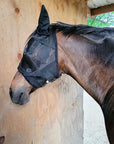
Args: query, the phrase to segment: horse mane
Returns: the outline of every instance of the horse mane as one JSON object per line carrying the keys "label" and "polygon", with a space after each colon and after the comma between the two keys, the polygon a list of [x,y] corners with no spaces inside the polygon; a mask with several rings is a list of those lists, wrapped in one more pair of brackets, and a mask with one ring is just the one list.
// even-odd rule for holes
{"label": "horse mane", "polygon": [[54,29],[56,29],[57,32],[61,32],[65,35],[67,36],[68,34],[68,36],[73,35],[79,35],[83,34],[81,35],[90,34],[101,35],[101,36],[105,35],[114,36],[114,28],[112,27],[110,27],[98,28],[86,25],[81,24],[77,25],[73,25],[67,24],[60,22],[52,24],[51,23],[51,28]]}
{"label": "horse mane", "polygon": [[[58,32],[62,32],[65,36],[78,35],[83,35],[83,36],[88,34],[91,35],[102,36],[100,37],[105,36],[106,36],[106,35],[110,37],[113,36],[114,36],[114,28],[112,27],[107,27],[99,28],[86,25],[81,24],[77,25],[66,24],[61,22],[56,22],[58,23],[53,23],[50,25],[50,29],[52,30],[56,30]],[[36,34],[37,34],[37,29],[35,29],[32,34],[28,37],[27,41]]]}

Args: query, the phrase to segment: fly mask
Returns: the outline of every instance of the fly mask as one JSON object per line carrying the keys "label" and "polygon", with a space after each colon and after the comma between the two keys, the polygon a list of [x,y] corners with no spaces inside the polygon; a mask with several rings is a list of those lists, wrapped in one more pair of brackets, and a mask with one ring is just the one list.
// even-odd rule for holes
{"label": "fly mask", "polygon": [[57,51],[57,46],[56,31],[51,29],[50,24],[49,17],[44,5],[43,4],[40,15],[37,29],[31,35],[29,40],[24,49],[24,51],[22,59],[18,67],[18,70],[25,78],[31,85],[37,88],[44,86],[46,83],[51,82],[60,77],[58,62]]}

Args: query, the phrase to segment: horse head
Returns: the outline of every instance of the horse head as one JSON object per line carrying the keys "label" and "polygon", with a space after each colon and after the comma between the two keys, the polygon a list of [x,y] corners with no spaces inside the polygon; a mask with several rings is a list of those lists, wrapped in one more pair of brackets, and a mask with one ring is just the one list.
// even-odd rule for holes
{"label": "horse head", "polygon": [[35,31],[31,34],[27,43],[24,49],[24,51],[23,56],[20,63],[18,67],[18,71],[15,75],[11,84],[10,91],[10,95],[12,102],[18,104],[22,105],[28,102],[30,98],[30,93],[31,93],[36,89],[41,87],[45,85],[49,82],[53,81],[60,76],[59,72],[57,56],[57,46],[56,35],[56,31],[51,30],[50,25],[49,17],[44,5],[43,4],[41,11],[39,19],[38,26]]}

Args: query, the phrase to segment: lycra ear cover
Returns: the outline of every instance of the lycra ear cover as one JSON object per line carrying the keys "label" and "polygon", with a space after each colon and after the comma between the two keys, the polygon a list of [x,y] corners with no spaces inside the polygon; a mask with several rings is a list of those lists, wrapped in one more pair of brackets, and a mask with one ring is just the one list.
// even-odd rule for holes
{"label": "lycra ear cover", "polygon": [[37,32],[41,35],[47,35],[48,33],[50,22],[48,14],[46,9],[44,5],[42,5],[41,11],[38,23]]}

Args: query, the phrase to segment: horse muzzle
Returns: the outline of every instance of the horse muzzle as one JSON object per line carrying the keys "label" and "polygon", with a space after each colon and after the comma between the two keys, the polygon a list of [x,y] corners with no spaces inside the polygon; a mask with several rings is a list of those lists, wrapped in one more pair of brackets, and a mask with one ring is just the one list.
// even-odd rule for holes
{"label": "horse muzzle", "polygon": [[30,99],[30,95],[23,90],[23,89],[15,91],[11,90],[13,89],[11,87],[9,90],[10,97],[13,103],[21,105],[23,105],[29,101]]}

